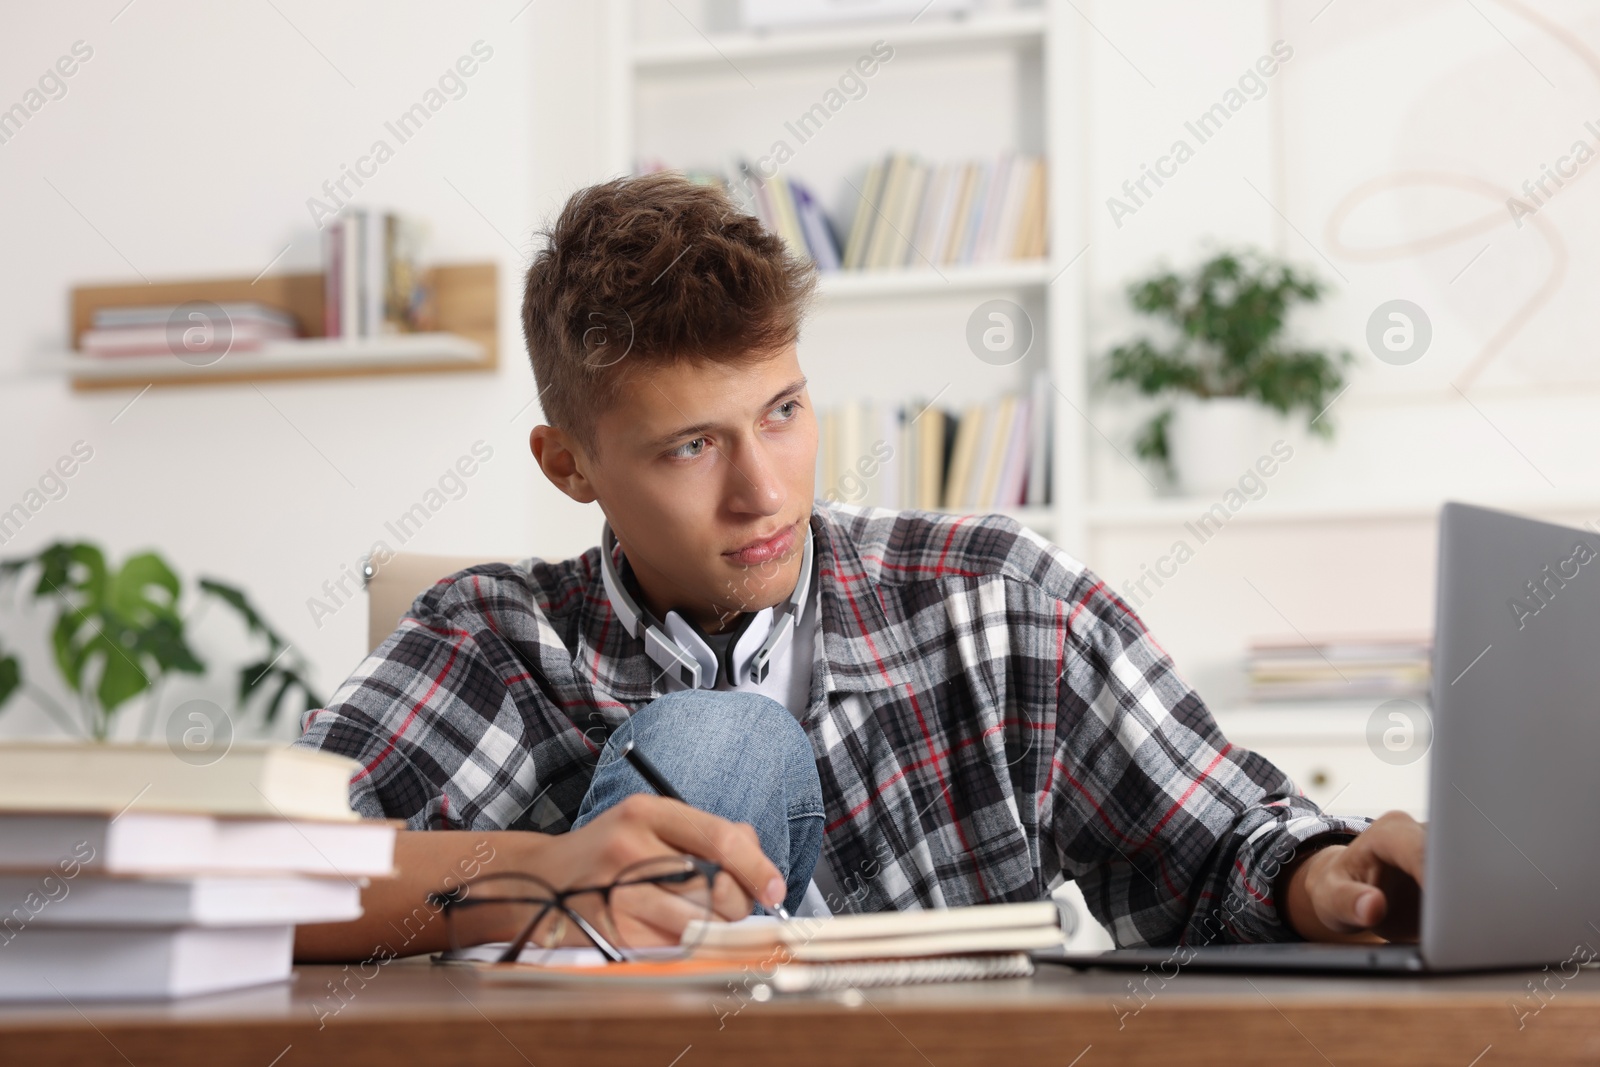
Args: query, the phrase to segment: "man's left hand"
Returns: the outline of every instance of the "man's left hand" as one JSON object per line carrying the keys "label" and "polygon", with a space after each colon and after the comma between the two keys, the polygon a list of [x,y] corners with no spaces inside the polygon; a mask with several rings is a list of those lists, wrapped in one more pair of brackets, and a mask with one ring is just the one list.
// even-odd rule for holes
{"label": "man's left hand", "polygon": [[1424,826],[1404,812],[1391,811],[1376,819],[1368,829],[1347,844],[1322,847],[1288,869],[1287,916],[1291,926],[1306,940],[1326,941],[1374,940],[1413,941],[1418,934],[1425,837]]}

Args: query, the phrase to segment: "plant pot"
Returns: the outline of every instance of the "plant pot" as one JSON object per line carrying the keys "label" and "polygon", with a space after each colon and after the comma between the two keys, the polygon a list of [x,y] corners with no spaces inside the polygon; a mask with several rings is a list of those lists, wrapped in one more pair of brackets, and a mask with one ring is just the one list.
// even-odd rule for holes
{"label": "plant pot", "polygon": [[1168,429],[1169,450],[1179,493],[1190,496],[1215,496],[1236,485],[1239,479],[1269,449],[1272,426],[1267,413],[1255,400],[1237,397],[1220,397],[1208,399],[1187,398],[1177,404]]}

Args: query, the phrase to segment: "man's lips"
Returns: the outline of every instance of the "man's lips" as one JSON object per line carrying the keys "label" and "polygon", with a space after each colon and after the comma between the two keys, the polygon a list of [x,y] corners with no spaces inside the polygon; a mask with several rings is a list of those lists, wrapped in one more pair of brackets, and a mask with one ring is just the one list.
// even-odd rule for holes
{"label": "man's lips", "polygon": [[791,552],[797,540],[798,521],[785,527],[769,537],[751,542],[738,549],[724,553],[724,557],[740,564],[749,565],[759,564],[783,557]]}

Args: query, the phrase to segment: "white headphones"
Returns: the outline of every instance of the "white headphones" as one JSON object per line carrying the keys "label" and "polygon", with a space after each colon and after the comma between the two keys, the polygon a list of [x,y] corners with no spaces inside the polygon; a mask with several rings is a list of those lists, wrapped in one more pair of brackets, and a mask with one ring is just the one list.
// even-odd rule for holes
{"label": "white headphones", "polygon": [[801,570],[795,589],[780,613],[771,607],[741,616],[725,649],[721,663],[700,627],[672,610],[660,624],[629,596],[614,559],[617,542],[608,522],[603,527],[601,548],[603,581],[613,609],[629,635],[643,638],[648,657],[689,689],[716,687],[720,669],[737,684],[746,678],[758,686],[767,679],[773,659],[781,655],[791,641],[808,592],[813,562],[812,532],[807,522]]}

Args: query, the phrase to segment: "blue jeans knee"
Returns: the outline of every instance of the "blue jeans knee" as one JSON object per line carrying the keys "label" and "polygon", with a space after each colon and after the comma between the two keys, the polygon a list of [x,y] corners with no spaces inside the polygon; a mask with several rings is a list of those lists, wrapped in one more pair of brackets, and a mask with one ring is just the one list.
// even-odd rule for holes
{"label": "blue jeans knee", "polygon": [[654,792],[619,752],[630,739],[692,806],[732,821],[748,823],[755,829],[764,853],[782,872],[789,890],[785,904],[792,912],[802,901],[819,855],[823,833],[823,808],[820,783],[810,742],[801,726],[782,704],[759,694],[731,691],[690,690],[668,694],[639,710],[610,736],[601,752],[592,781],[572,826],[577,829],[630,794]]}

